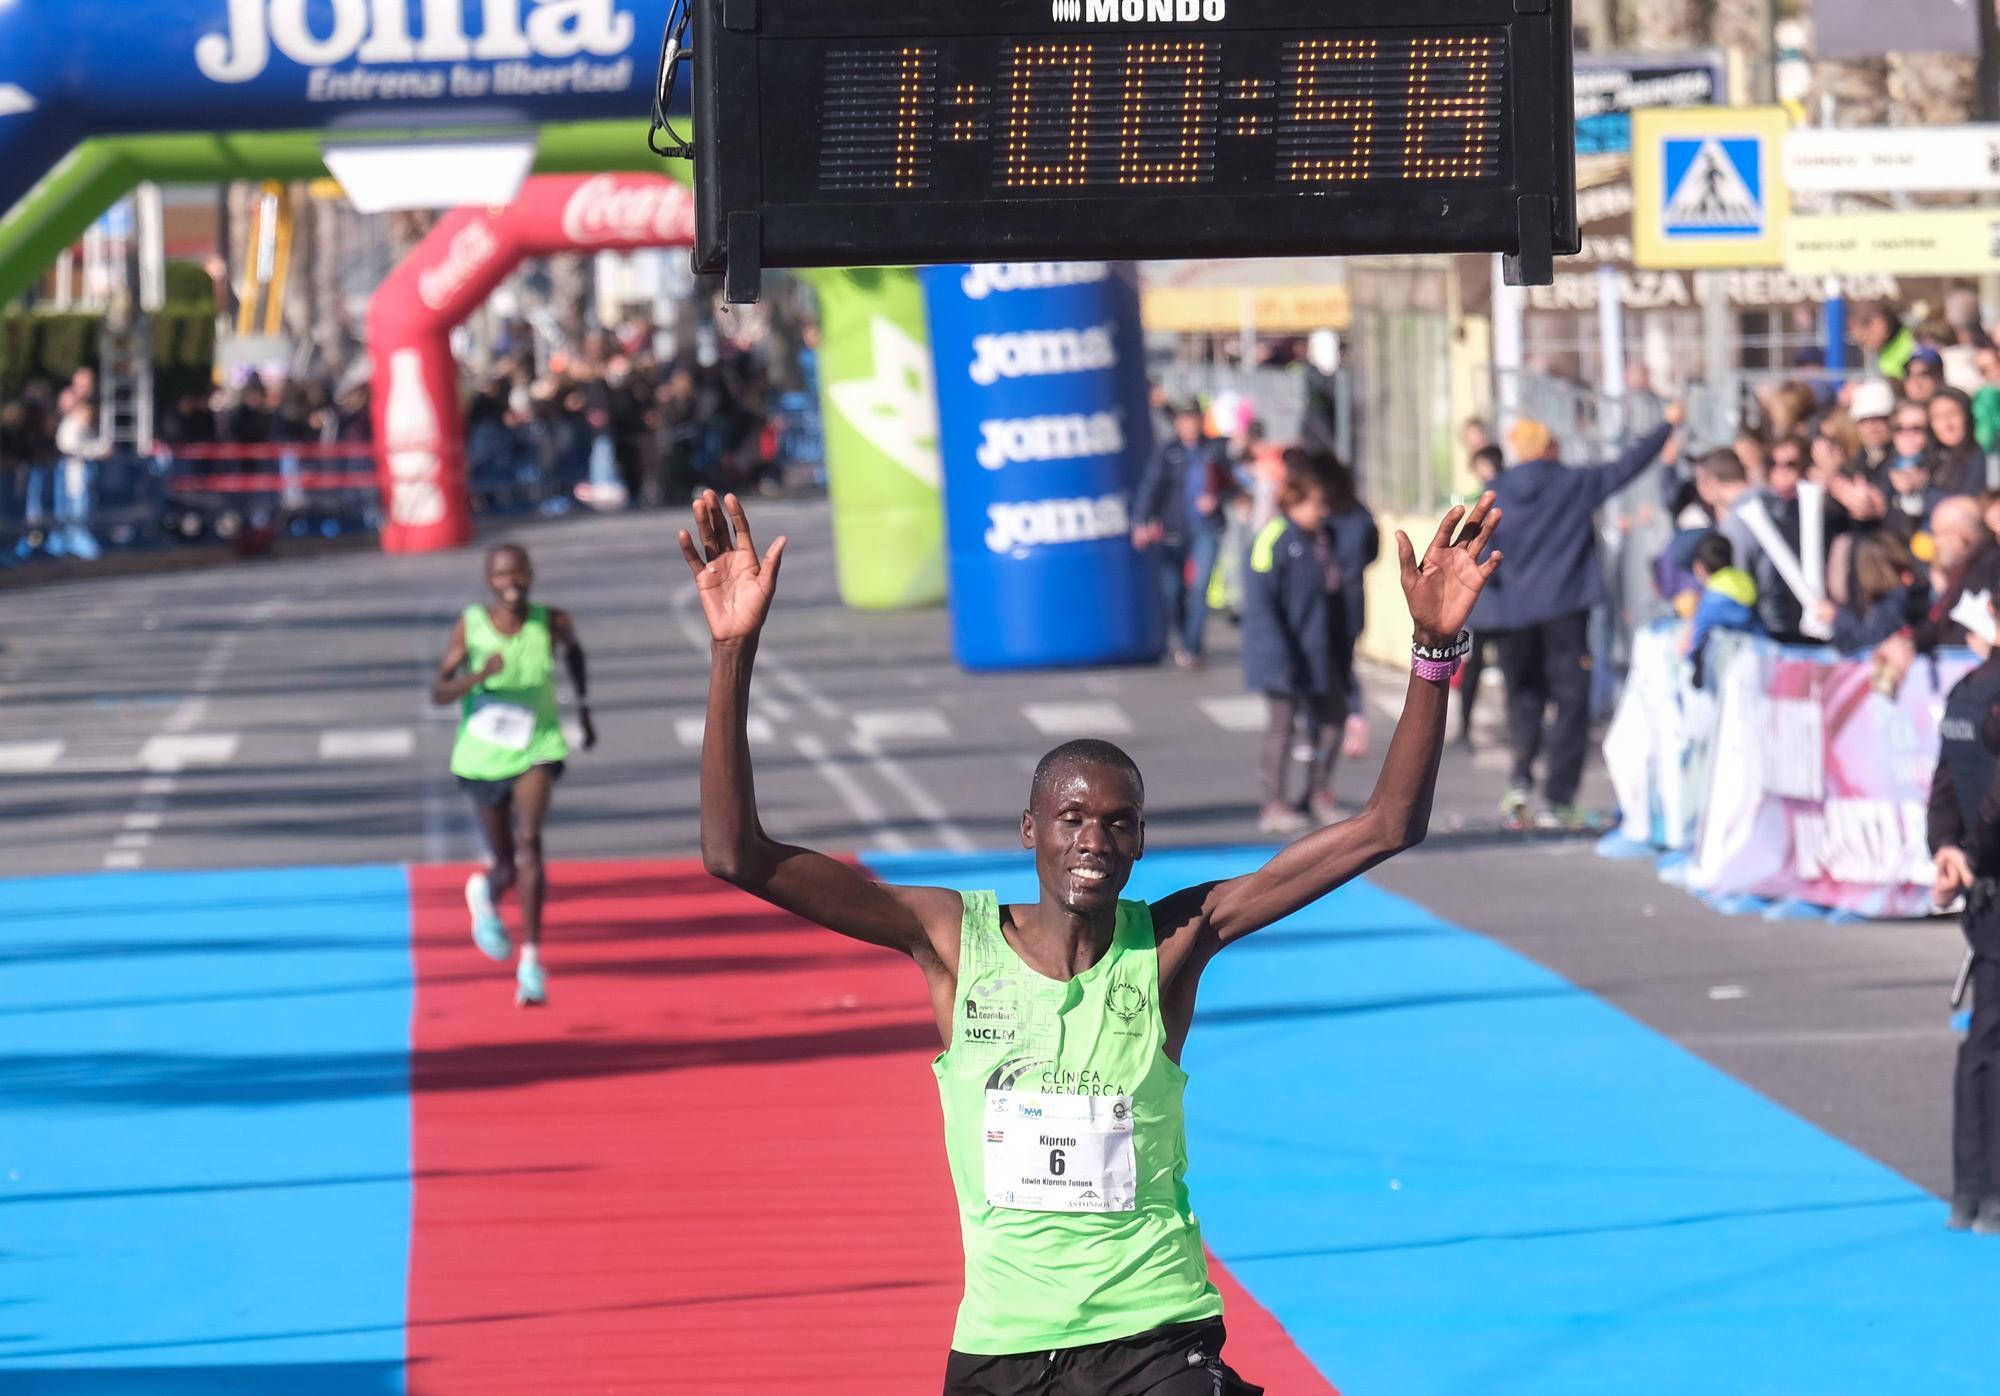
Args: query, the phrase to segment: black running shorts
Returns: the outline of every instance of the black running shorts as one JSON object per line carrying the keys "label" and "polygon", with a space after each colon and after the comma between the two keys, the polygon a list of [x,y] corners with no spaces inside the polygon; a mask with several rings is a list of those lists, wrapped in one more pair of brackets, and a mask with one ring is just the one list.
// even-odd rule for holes
{"label": "black running shorts", "polygon": [[950,1352],[947,1365],[943,1396],[1262,1396],[1263,1388],[1244,1381],[1219,1356],[1227,1336],[1221,1318],[1168,1326],[1129,1337],[1080,1347],[999,1356]]}
{"label": "black running shorts", "polygon": [[[511,801],[514,787],[518,777],[501,780],[480,780],[459,776],[456,781],[476,806],[496,809],[504,807]],[[565,769],[565,762],[558,761],[544,764],[536,768],[549,770],[552,779],[560,779]]]}

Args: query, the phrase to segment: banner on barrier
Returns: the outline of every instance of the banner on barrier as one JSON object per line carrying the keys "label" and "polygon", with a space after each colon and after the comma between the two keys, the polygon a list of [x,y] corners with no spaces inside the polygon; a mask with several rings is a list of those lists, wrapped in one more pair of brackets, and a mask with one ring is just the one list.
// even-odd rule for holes
{"label": "banner on barrier", "polygon": [[1709,656],[1718,704],[1713,749],[1689,886],[1710,893],[1799,901],[1879,919],[1929,915],[1931,862],[1926,843],[1925,810],[1939,746],[1938,723],[1947,692],[1976,662],[1962,650],[1917,663],[1893,696],[1875,690],[1871,664],[1730,636]]}
{"label": "banner on barrier", "polygon": [[1968,651],[1954,650],[1917,662],[1894,695],[1877,692],[1871,663],[1728,631],[1711,635],[1704,664],[1706,684],[1698,689],[1679,650],[1680,623],[1665,620],[1636,634],[1628,683],[1603,745],[1627,840],[1665,850],[1690,850],[1686,886],[1703,894],[1798,902],[1879,919],[1929,915],[1932,868],[1926,840],[1926,806],[1939,748],[1938,724],[1949,689],[1977,663]]}
{"label": "banner on barrier", "polygon": [[[1619,804],[1622,833],[1631,841],[1669,850],[1691,848],[1703,806],[1715,729],[1716,705],[1712,692],[1690,683],[1691,669],[1679,653],[1680,623],[1666,619],[1636,631],[1625,688],[1602,746]],[[1710,640],[1712,656],[1736,637],[1724,634]]]}

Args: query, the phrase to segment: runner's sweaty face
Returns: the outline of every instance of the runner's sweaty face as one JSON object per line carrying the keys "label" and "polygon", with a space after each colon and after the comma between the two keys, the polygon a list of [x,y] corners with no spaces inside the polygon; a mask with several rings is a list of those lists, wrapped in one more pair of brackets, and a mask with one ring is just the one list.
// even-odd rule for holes
{"label": "runner's sweaty face", "polygon": [[515,547],[501,547],[488,556],[487,579],[496,600],[508,610],[518,612],[525,608],[532,584],[533,572],[525,552]]}
{"label": "runner's sweaty face", "polygon": [[1143,796],[1137,782],[1125,771],[1092,763],[1076,762],[1059,767],[1045,786],[1037,791],[1021,822],[1023,846],[1034,850],[1039,882],[1045,891],[1071,915],[1086,915],[1114,907],[1144,849]]}

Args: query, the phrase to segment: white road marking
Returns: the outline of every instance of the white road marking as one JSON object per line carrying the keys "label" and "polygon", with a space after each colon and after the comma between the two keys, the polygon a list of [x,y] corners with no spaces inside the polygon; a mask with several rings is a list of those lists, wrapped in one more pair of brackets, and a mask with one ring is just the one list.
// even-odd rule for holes
{"label": "white road marking", "polygon": [[59,761],[68,745],[62,738],[49,740],[0,743],[0,772],[21,773],[47,770]]}
{"label": "white road marking", "polygon": [[153,834],[146,832],[122,832],[113,837],[113,849],[142,849],[150,846],[153,841]]}
{"label": "white road marking", "polygon": [[781,661],[765,655],[761,661],[771,680],[779,687],[809,707],[821,718],[837,720],[844,715],[840,705],[827,698]]}
{"label": "white road marking", "polygon": [[338,729],[322,731],[319,742],[319,758],[324,761],[397,760],[409,758],[414,753],[415,733],[407,727],[377,729]]}
{"label": "white road marking", "polygon": [[884,755],[874,738],[858,734],[851,740],[854,749],[869,760],[882,779],[896,791],[922,819],[930,823],[946,848],[955,852],[972,852],[976,845],[969,835],[951,819],[942,807],[901,765]]}
{"label": "white road marking", "polygon": [[145,768],[156,771],[180,770],[190,765],[210,765],[223,764],[233,759],[240,745],[240,734],[226,733],[159,735],[148,739],[140,753],[139,762]]}
{"label": "white road marking", "polygon": [[1078,702],[1074,703],[1031,703],[1023,706],[1022,712],[1033,726],[1044,734],[1071,737],[1104,733],[1124,734],[1133,730],[1129,719],[1121,708],[1114,704],[1102,702]]}
{"label": "white road marking", "polygon": [[[698,715],[672,719],[677,740],[682,746],[697,749],[701,747],[705,730],[705,716]],[[751,742],[761,744],[774,740],[775,733],[770,723],[760,715],[752,712],[747,719],[746,729]]]}
{"label": "white road marking", "polygon": [[164,821],[164,814],[160,809],[146,810],[135,808],[132,812],[128,813],[122,821],[123,829],[135,831],[151,831],[159,829]]}
{"label": "white road marking", "polygon": [[944,739],[952,736],[952,727],[942,711],[927,709],[861,711],[852,715],[855,739],[873,742],[916,739]]}
{"label": "white road marking", "polygon": [[107,869],[135,869],[142,865],[144,860],[141,851],[128,849],[113,849],[105,854],[102,861],[102,866]]}
{"label": "white road marking", "polygon": [[1226,731],[1240,733],[1261,732],[1266,725],[1267,703],[1263,697],[1253,694],[1201,699],[1197,704],[1217,726]]}
{"label": "white road marking", "polygon": [[888,852],[909,852],[911,845],[901,832],[887,826],[886,813],[859,784],[848,771],[831,759],[825,746],[817,737],[802,735],[793,739],[794,746],[862,824],[873,830],[876,844]]}
{"label": "white road marking", "polygon": [[176,780],[171,775],[156,775],[143,778],[140,784],[140,790],[143,795],[164,795],[172,793],[176,786]]}

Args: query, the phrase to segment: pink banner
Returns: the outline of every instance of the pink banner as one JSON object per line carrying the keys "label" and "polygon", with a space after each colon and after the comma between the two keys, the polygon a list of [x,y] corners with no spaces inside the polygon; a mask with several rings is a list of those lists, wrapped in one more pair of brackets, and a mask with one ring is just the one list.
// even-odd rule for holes
{"label": "pink banner", "polygon": [[563,252],[621,251],[692,244],[694,199],[686,187],[660,175],[609,173],[584,176],[533,176],[524,183],[514,203],[503,209],[458,209],[444,216],[414,252],[383,283],[369,304],[368,337],[373,366],[373,413],[378,471],[384,508],[384,551],[413,552],[460,546],[472,537],[457,366],[449,348],[449,335],[523,258]]}
{"label": "pink banner", "polygon": [[1711,893],[1795,900],[1881,919],[1929,915],[1931,862],[1926,845],[1925,808],[1939,748],[1938,723],[1947,691],[1975,662],[1963,651],[1917,662],[1895,695],[1877,693],[1868,661],[1825,659],[1748,640],[1732,647],[1716,666],[1720,708],[1711,775],[1689,886]]}

